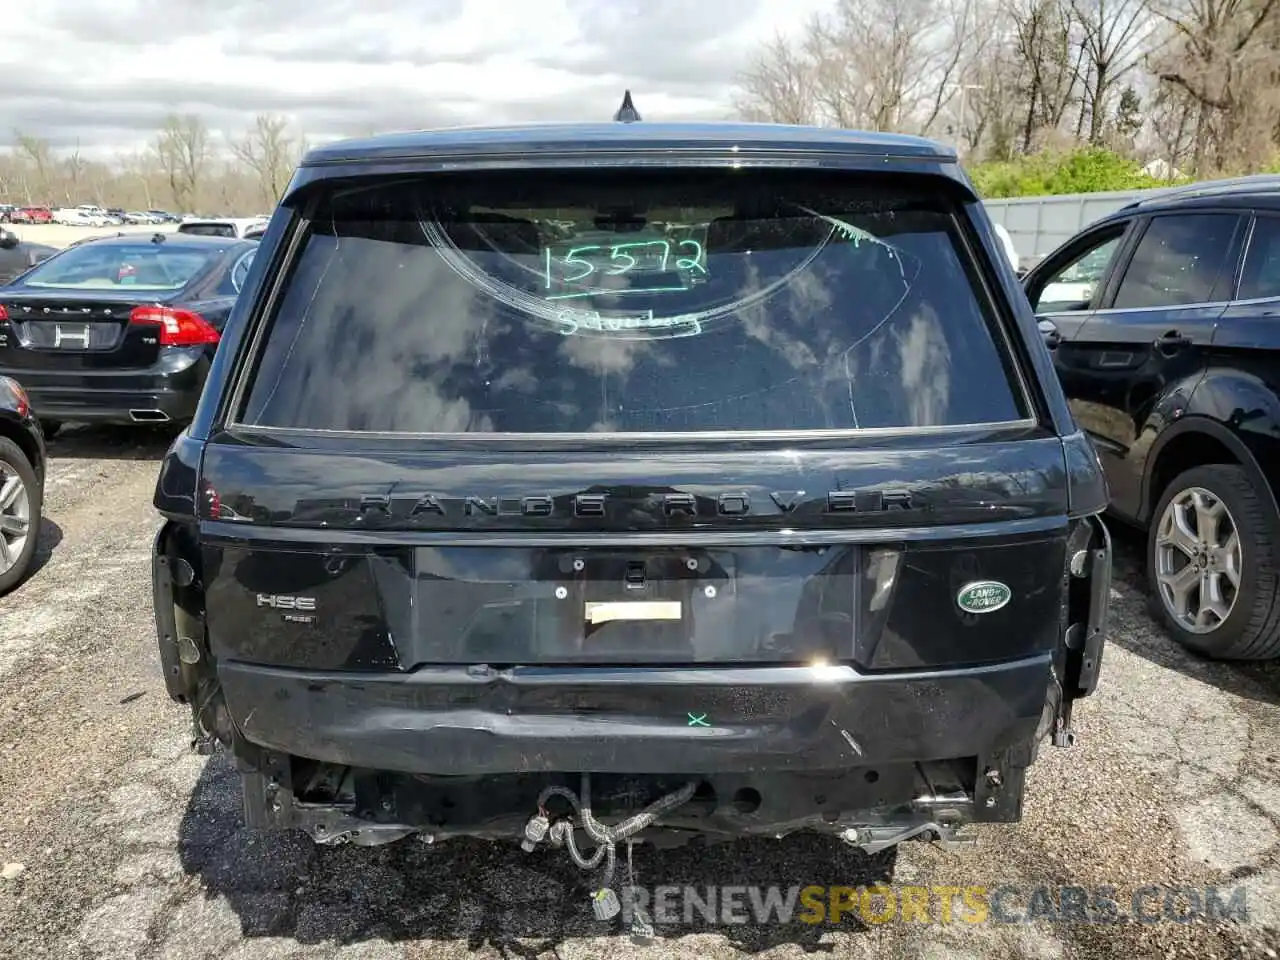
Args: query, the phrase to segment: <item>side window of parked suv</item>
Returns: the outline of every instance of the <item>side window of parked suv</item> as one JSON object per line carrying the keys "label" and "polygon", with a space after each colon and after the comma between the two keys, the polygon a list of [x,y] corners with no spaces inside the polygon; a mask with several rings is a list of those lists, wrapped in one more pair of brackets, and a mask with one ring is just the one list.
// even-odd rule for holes
{"label": "side window of parked suv", "polygon": [[1157,217],[1153,219],[1138,245],[1115,297],[1113,308],[1152,308],[1205,303],[1228,297],[1223,280],[1229,282],[1231,272],[1228,259],[1239,216],[1227,213],[1208,213]]}
{"label": "side window of parked suv", "polygon": [[1081,254],[1049,278],[1040,292],[1035,305],[1038,313],[1064,312],[1087,309],[1117,250],[1124,233],[1118,232]]}
{"label": "side window of parked suv", "polygon": [[1241,279],[1239,299],[1244,300],[1280,297],[1280,217],[1258,216],[1247,251]]}

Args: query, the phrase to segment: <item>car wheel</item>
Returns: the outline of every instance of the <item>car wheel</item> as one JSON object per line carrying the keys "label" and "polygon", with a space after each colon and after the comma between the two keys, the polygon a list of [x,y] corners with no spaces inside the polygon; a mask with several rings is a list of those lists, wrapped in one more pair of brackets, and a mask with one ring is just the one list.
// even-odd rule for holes
{"label": "car wheel", "polygon": [[23,579],[30,565],[37,544],[42,506],[42,491],[32,465],[19,447],[9,439],[0,437],[0,595],[8,592]]}
{"label": "car wheel", "polygon": [[40,423],[42,431],[46,439],[54,437],[60,430],[63,422],[55,420],[41,420]]}
{"label": "car wheel", "polygon": [[1280,572],[1270,531],[1277,516],[1265,490],[1259,491],[1247,471],[1235,465],[1207,465],[1185,471],[1169,484],[1156,506],[1148,532],[1147,569],[1154,611],[1176,641],[1196,653],[1217,659],[1260,660],[1280,656]]}

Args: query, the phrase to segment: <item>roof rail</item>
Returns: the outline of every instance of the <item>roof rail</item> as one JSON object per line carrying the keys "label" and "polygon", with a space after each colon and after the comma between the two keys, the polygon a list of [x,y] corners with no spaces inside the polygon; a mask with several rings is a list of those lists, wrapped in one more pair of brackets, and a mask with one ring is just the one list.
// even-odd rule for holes
{"label": "roof rail", "polygon": [[613,118],[615,121],[628,123],[642,120],[632,101],[631,91],[629,89],[625,91],[623,100],[621,105]]}
{"label": "roof rail", "polygon": [[1151,196],[1136,200],[1122,209],[1139,208],[1149,204],[1206,196],[1227,195],[1272,190],[1280,191],[1280,175],[1272,174],[1256,174],[1243,176],[1204,181],[1161,189]]}

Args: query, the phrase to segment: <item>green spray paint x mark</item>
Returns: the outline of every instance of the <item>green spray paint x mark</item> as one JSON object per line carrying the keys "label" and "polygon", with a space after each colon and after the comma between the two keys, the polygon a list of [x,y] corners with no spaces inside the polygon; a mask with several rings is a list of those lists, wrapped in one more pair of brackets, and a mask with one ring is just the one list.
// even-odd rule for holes
{"label": "green spray paint x mark", "polygon": [[707,716],[705,713],[698,715],[692,713],[688,713],[688,726],[695,726],[710,727],[710,725],[706,718]]}

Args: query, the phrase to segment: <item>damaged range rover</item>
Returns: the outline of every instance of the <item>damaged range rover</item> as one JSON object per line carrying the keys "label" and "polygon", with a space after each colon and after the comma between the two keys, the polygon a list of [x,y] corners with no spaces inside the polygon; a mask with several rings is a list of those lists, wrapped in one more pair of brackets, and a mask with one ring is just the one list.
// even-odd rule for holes
{"label": "damaged range rover", "polygon": [[979,201],[952,153],[924,139],[782,126],[614,122],[416,133],[325,145],[306,156],[270,224],[221,343],[194,421],[166,454],[154,500],[166,520],[155,541],[155,610],[169,695],[192,708],[197,746],[227,745],[240,763],[250,826],[304,830],[320,842],[436,841],[461,835],[563,847],[582,867],[602,870],[596,913],[607,916],[614,858],[635,842],[672,843],[816,831],[872,853],[911,838],[954,839],[966,824],[1020,819],[1026,773],[1043,741],[1069,747],[1073,704],[1094,690],[1101,664],[1112,548],[1100,518],[1107,493],[1092,446],[1073,422],[1031,313]]}

